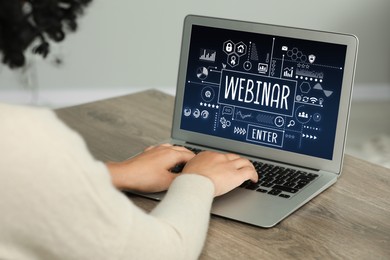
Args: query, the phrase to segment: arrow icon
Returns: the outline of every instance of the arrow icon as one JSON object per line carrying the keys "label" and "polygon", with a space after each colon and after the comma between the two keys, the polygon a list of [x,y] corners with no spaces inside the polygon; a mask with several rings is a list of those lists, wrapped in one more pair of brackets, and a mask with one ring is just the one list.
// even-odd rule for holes
{"label": "arrow icon", "polygon": [[317,140],[316,139],[319,137],[311,135],[307,134],[302,134],[303,139],[304,138]]}

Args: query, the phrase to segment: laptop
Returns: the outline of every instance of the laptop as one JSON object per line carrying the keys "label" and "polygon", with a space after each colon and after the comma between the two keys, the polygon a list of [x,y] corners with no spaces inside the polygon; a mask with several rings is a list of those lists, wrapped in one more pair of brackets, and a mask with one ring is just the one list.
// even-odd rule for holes
{"label": "laptop", "polygon": [[[171,137],[171,144],[184,146],[196,152],[207,150],[236,153],[252,161],[259,173],[259,183],[246,182],[232,191],[214,200],[211,213],[215,215],[262,227],[272,227],[336,182],[341,174],[358,44],[357,38],[351,35],[207,17],[190,15],[185,18]],[[159,200],[163,198],[164,193],[141,194]]]}

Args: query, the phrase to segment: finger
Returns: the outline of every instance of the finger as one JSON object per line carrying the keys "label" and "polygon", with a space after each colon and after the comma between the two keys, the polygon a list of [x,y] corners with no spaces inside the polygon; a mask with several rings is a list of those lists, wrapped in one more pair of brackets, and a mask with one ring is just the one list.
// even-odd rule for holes
{"label": "finger", "polygon": [[169,150],[163,152],[168,152],[169,156],[168,158],[167,156],[168,162],[167,166],[169,166],[169,169],[177,164],[186,163],[192,159],[194,156],[195,158],[195,154],[190,151],[178,151],[173,149],[169,149]]}
{"label": "finger", "polygon": [[193,152],[192,152],[188,150],[181,151],[175,150],[179,155],[178,156],[178,162],[186,163],[187,162],[196,156],[195,155]]}
{"label": "finger", "polygon": [[161,144],[157,146],[153,145],[146,148],[144,151],[148,151],[154,148],[163,147],[168,147],[173,145],[166,143],[163,144]]}
{"label": "finger", "polygon": [[242,157],[239,156],[239,155],[231,153],[227,153],[226,155],[225,153],[225,157],[226,157],[230,160],[234,160]]}
{"label": "finger", "polygon": [[193,152],[186,148],[181,146],[172,146],[171,150],[172,149],[178,151],[186,152],[190,152],[193,153]]}
{"label": "finger", "polygon": [[174,145],[167,143],[163,143],[165,144],[161,144],[158,146],[165,147],[169,147]]}
{"label": "finger", "polygon": [[255,169],[252,163],[247,159],[239,157],[240,158],[237,158],[233,160],[231,160],[231,164],[232,162],[234,166],[238,169],[245,167],[249,167],[253,170]]}
{"label": "finger", "polygon": [[251,167],[247,166],[249,167],[244,167],[238,170],[240,176],[241,175],[244,179],[244,181],[249,179],[254,182],[258,182],[258,177],[259,179],[257,172],[255,171],[253,167]]}
{"label": "finger", "polygon": [[145,152],[150,150],[156,147],[154,146],[150,146],[144,149]]}

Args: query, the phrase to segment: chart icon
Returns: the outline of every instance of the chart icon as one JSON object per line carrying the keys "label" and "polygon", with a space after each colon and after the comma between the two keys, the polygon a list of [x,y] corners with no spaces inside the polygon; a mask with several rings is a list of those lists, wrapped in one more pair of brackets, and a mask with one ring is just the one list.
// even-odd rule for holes
{"label": "chart icon", "polygon": [[200,51],[200,55],[199,60],[211,62],[215,62],[216,56],[216,52],[215,50],[203,49],[203,47]]}
{"label": "chart icon", "polygon": [[197,77],[201,80],[203,80],[207,78],[208,74],[208,69],[205,67],[199,67],[196,72]]}

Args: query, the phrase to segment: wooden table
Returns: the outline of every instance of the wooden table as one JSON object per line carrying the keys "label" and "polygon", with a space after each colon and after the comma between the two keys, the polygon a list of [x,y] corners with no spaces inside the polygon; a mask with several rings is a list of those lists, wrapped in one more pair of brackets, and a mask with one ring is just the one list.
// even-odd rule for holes
{"label": "wooden table", "polygon": [[[342,176],[338,182],[273,228],[265,229],[225,219],[212,215],[207,240],[200,259],[390,259],[390,170],[353,157],[346,155]],[[62,109],[56,111],[59,117],[84,137],[93,155],[98,159],[103,161],[112,160],[116,161],[123,160],[141,151],[147,146],[170,137],[174,98],[156,90],[143,92]],[[148,211],[154,207],[157,202],[135,196],[129,197],[140,207]]]}

